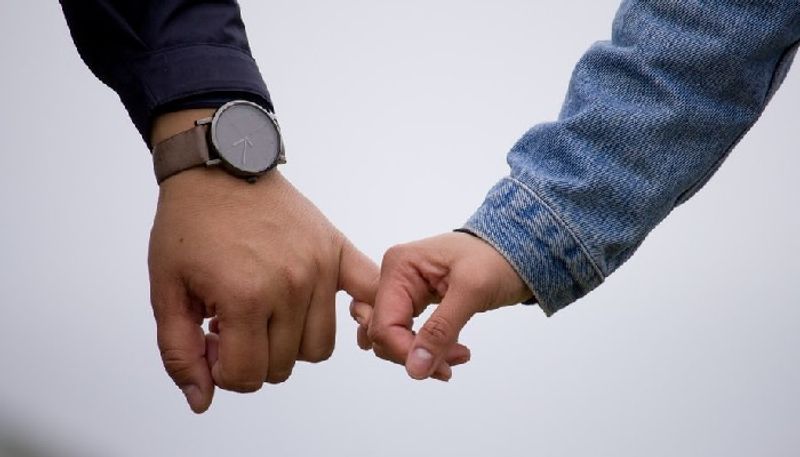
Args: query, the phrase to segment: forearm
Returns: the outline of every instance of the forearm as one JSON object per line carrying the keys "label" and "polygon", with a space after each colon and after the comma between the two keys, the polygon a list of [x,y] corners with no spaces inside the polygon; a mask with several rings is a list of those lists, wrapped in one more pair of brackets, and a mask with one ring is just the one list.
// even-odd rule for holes
{"label": "forearm", "polygon": [[752,126],[781,82],[794,46],[800,38],[800,4],[796,2],[716,2],[624,1],[615,21],[612,41],[597,43],[587,52],[576,67],[559,121],[532,128],[510,152],[511,177],[499,183],[465,227],[492,244],[514,265],[549,315],[589,292],[631,256],[646,236],[671,210],[694,194],[707,180],[746,131]]}

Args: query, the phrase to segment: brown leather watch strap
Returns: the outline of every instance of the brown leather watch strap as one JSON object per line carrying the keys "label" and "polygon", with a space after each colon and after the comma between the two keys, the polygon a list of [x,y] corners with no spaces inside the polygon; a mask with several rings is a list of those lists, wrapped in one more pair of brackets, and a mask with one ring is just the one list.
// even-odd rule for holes
{"label": "brown leather watch strap", "polygon": [[159,185],[168,178],[180,172],[194,167],[203,166],[209,162],[210,158],[207,134],[209,126],[204,124],[178,134],[156,145],[152,151],[155,175]]}

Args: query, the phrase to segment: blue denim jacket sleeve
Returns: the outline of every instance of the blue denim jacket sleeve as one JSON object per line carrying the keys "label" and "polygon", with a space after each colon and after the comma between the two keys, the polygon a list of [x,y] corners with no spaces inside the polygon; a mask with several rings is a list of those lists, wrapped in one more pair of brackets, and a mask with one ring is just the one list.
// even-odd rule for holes
{"label": "blue denim jacket sleeve", "polygon": [[463,228],[487,241],[508,259],[533,292],[536,300],[548,316],[590,292],[630,257],[651,230],[677,206],[692,196],[713,174],[737,142],[755,122],[784,77],[800,40],[800,1],[699,0],[632,0],[623,2],[614,22],[612,40],[594,44],[576,66],[559,120],[532,128],[513,148],[508,158],[512,173],[495,186]]}

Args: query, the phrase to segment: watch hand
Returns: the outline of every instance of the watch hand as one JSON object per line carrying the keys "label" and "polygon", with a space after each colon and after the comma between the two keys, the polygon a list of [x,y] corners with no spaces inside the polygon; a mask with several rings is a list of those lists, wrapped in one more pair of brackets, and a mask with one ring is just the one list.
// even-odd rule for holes
{"label": "watch hand", "polygon": [[248,138],[261,131],[269,127],[275,125],[270,122],[268,122],[259,127],[251,132],[247,135]]}
{"label": "watch hand", "polygon": [[242,157],[242,165],[246,165],[247,161],[247,147],[248,145],[252,147],[254,147],[253,143],[252,142],[248,136],[245,137],[233,143],[234,148],[235,147],[242,143],[244,144],[243,148]]}

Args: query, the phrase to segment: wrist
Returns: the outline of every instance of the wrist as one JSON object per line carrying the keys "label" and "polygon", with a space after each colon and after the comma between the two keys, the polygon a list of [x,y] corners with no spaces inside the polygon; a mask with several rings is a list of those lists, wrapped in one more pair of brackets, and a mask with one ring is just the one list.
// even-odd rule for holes
{"label": "wrist", "polygon": [[194,168],[183,171],[166,180],[159,185],[158,203],[160,207],[174,207],[192,210],[199,208],[205,209],[230,206],[249,206],[262,208],[277,204],[290,190],[291,186],[286,178],[282,176],[278,170],[271,170],[253,184],[233,176],[218,167],[208,168]]}
{"label": "wrist", "polygon": [[234,176],[252,183],[279,164],[285,162],[283,143],[277,121],[272,113],[259,105],[245,100],[234,100],[217,109],[187,109],[164,114],[155,119],[152,134],[154,171],[159,184],[173,176],[192,168],[204,167],[220,168]]}

